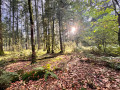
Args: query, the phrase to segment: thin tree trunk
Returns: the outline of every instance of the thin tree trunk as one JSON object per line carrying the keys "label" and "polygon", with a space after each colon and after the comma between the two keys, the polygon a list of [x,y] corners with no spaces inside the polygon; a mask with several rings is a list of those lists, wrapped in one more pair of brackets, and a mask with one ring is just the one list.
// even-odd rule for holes
{"label": "thin tree trunk", "polygon": [[[9,29],[11,33],[11,0],[10,1],[10,7],[9,16],[10,14],[9,23]],[[11,37],[9,33],[9,50],[11,50]]]}
{"label": "thin tree trunk", "polygon": [[[18,5],[17,6],[17,29],[16,27],[17,33],[16,38],[16,42],[18,45],[19,38],[18,27],[19,21],[18,23],[19,18],[18,13]],[[17,0],[17,5],[18,3],[18,1],[19,0]]]}
{"label": "thin tree trunk", "polygon": [[53,16],[53,24],[52,35],[52,53],[54,53],[54,20],[55,20]]}
{"label": "thin tree trunk", "polygon": [[28,0],[28,3],[30,16],[31,29],[31,40],[32,52],[32,59],[31,64],[36,62],[35,51],[34,36],[34,26],[33,17],[33,13],[32,9],[31,0]]}
{"label": "thin tree trunk", "polygon": [[50,53],[50,30],[49,26],[50,22],[50,17],[48,18],[48,22],[47,35],[47,53]]}
{"label": "thin tree trunk", "polygon": [[60,42],[60,51],[61,49],[60,53],[63,53],[63,49],[62,40],[62,32],[61,34],[62,30],[62,18],[60,8],[59,10],[59,30]]}
{"label": "thin tree trunk", "polygon": [[21,28],[20,37],[21,49],[23,49],[23,44],[22,40],[23,36],[22,31],[23,26],[22,25],[22,18],[21,20]]}
{"label": "thin tree trunk", "polygon": [[120,15],[118,11],[117,10],[117,5],[120,10],[120,5],[118,1],[116,0],[112,0],[113,5],[114,9],[116,15],[118,15],[118,22],[119,26],[118,37],[118,43],[120,47]]}
{"label": "thin tree trunk", "polygon": [[28,49],[29,36],[28,33],[28,18],[26,16],[26,24],[27,22],[26,31],[26,49]]}
{"label": "thin tree trunk", "polygon": [[14,34],[15,36],[14,29],[14,11],[15,13],[14,8],[14,0],[12,1],[13,5],[12,3],[12,8],[13,20],[13,24],[12,31],[13,29],[12,34],[13,32],[12,41],[12,50],[14,51],[15,39]]}
{"label": "thin tree trunk", "polygon": [[26,11],[25,13],[25,30],[26,34],[25,45],[25,49],[27,50],[28,49],[27,44],[27,20]]}
{"label": "thin tree trunk", "polygon": [[2,15],[1,17],[2,12],[1,14],[1,9],[2,1],[0,0],[0,55],[3,55],[4,54],[3,50],[3,46],[2,35],[2,21],[1,19]]}
{"label": "thin tree trunk", "polygon": [[43,29],[44,35],[43,33],[44,37],[44,50],[46,50],[46,41],[47,37],[46,39],[47,35],[45,26],[44,17],[44,11],[43,0],[41,0],[42,12],[42,23]]}
{"label": "thin tree trunk", "polygon": [[38,18],[39,20],[38,15],[38,0],[35,0],[35,5],[36,17],[36,25],[37,29],[36,27],[37,31],[37,39],[38,49],[40,49],[40,42],[39,29],[39,22]]}
{"label": "thin tree trunk", "polygon": [[118,37],[118,43],[120,47],[120,14],[118,14],[118,22],[119,26]]}

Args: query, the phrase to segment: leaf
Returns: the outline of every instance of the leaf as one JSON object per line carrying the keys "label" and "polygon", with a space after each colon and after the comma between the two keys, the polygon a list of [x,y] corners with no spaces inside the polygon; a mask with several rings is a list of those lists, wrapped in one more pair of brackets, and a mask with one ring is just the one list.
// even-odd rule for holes
{"label": "leaf", "polygon": [[50,75],[55,78],[58,79],[57,75],[52,72],[49,72]]}
{"label": "leaf", "polygon": [[47,78],[49,75],[57,79],[58,79],[57,75],[52,72],[46,71],[45,75],[44,76],[46,82],[47,80]]}
{"label": "leaf", "polygon": [[49,74],[47,71],[44,76],[45,80],[46,82],[47,80],[47,76],[48,78]]}

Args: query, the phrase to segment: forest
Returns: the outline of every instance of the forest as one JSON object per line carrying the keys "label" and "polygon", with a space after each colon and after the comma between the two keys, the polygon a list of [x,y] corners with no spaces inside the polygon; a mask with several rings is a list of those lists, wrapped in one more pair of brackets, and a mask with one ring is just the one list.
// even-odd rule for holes
{"label": "forest", "polygon": [[0,90],[120,90],[120,0],[0,0]]}

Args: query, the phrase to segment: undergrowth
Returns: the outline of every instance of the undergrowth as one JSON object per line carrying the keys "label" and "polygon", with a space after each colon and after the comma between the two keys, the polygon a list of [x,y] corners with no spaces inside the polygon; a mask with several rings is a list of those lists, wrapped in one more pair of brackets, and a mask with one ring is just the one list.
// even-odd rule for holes
{"label": "undergrowth", "polygon": [[0,71],[0,90],[3,90],[10,86],[11,83],[19,80],[19,75],[17,73],[13,72],[8,72],[1,70]]}
{"label": "undergrowth", "polygon": [[47,81],[48,76],[51,76],[57,79],[57,75],[55,74],[51,71],[42,67],[36,67],[38,68],[34,68],[34,70],[29,72],[27,72],[23,74],[22,75],[22,80],[26,81],[33,80],[37,80],[41,78],[45,78],[45,81]]}

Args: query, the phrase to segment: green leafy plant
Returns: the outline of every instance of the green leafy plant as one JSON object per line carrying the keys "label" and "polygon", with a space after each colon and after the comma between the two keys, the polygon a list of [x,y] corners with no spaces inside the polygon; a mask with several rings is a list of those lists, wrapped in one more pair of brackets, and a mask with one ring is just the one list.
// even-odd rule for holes
{"label": "green leafy plant", "polygon": [[11,82],[14,82],[19,80],[19,75],[17,73],[11,72],[1,71],[0,80],[0,90],[4,90],[5,89],[9,86]]}
{"label": "green leafy plant", "polygon": [[44,76],[46,82],[47,81],[47,77],[50,76],[51,76],[57,79],[57,75],[52,72],[48,71],[47,70]]}
{"label": "green leafy plant", "polygon": [[86,88],[82,88],[79,90],[88,90]]}
{"label": "green leafy plant", "polygon": [[0,67],[4,67],[7,63],[7,61],[3,60],[1,60],[0,63]]}
{"label": "green leafy plant", "polygon": [[22,80],[26,81],[33,80],[38,80],[40,78],[45,78],[45,81],[47,81],[48,76],[51,76],[57,79],[57,75],[55,74],[51,71],[47,69],[45,69],[42,67],[36,67],[38,68],[34,68],[34,70],[29,72],[24,73],[22,76]]}
{"label": "green leafy plant", "polygon": [[116,70],[120,70],[120,63],[110,62],[108,62],[108,67],[112,68]]}

